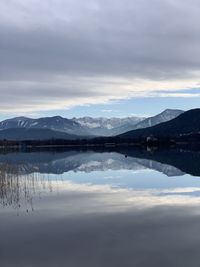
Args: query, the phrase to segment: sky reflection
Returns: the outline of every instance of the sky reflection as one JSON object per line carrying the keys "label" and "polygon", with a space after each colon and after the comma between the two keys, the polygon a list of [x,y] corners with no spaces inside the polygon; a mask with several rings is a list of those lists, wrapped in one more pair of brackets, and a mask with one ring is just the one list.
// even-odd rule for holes
{"label": "sky reflection", "polygon": [[0,260],[2,267],[64,267],[68,266],[73,267],[79,266],[88,267],[119,267],[124,266],[129,267],[161,267],[178,267],[199,266],[200,226],[200,178],[185,173],[173,166],[146,159],[128,157],[127,161],[122,154],[114,153],[99,153],[79,154],[75,153],[53,154],[36,154],[19,155],[21,154],[0,156]]}

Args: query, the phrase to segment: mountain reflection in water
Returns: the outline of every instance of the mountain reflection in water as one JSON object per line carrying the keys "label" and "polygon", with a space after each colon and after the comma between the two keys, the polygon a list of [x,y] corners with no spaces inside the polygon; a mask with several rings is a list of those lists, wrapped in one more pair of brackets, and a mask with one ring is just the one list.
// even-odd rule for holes
{"label": "mountain reflection in water", "polygon": [[[157,151],[153,153],[143,150],[135,150],[131,151],[113,152],[100,152],[88,151],[84,152],[68,151],[60,153],[50,152],[14,153],[4,154],[0,154],[0,204],[4,206],[12,206],[18,209],[23,205],[28,209],[25,210],[33,209],[33,197],[40,196],[43,191],[51,192],[55,184],[55,179],[49,179],[49,174],[56,174],[57,186],[62,180],[59,175],[73,172],[76,173],[87,173],[113,171],[128,171],[137,172],[150,170],[154,170],[164,174],[169,177],[176,177],[185,175],[187,173],[193,175],[200,175],[200,155],[198,152],[176,151]],[[119,184],[112,183],[112,187],[119,187]],[[91,181],[86,181],[86,184],[92,183],[92,179]]]}
{"label": "mountain reflection in water", "polygon": [[[67,151],[69,152],[57,153],[49,153],[45,152],[41,153],[30,153],[6,154],[4,155],[0,154],[0,168],[4,163],[8,163],[13,166],[18,174],[26,174],[38,172],[39,173],[43,173],[60,174],[71,171],[77,172],[81,171],[85,172],[114,170],[135,170],[147,168],[156,170],[162,172],[168,176],[173,176],[182,175],[186,172],[191,170],[185,170],[186,165],[184,164],[189,162],[189,156],[192,156],[191,163],[195,165],[194,167],[199,166],[198,161],[200,162],[200,154],[198,158],[196,157],[194,163],[193,153],[189,153],[185,154],[181,152],[177,153],[165,152],[156,152],[155,154],[139,151],[124,151],[124,153],[110,152],[97,152],[89,151],[85,152]],[[200,176],[200,168],[198,168],[199,172]]]}
{"label": "mountain reflection in water", "polygon": [[180,150],[163,151],[129,150],[130,151],[90,151],[80,152],[82,151],[16,153],[0,154],[0,261],[2,267],[25,267],[30,266],[45,267],[64,266],[103,267],[134,266],[138,267],[199,266],[200,226],[200,153]]}

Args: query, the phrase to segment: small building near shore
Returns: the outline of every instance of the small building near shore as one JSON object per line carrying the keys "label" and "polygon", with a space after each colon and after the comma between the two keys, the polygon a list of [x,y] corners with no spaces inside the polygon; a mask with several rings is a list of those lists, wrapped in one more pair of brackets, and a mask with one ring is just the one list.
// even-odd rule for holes
{"label": "small building near shore", "polygon": [[157,138],[152,135],[151,135],[147,137],[146,140],[147,143],[152,142],[156,142],[159,140]]}

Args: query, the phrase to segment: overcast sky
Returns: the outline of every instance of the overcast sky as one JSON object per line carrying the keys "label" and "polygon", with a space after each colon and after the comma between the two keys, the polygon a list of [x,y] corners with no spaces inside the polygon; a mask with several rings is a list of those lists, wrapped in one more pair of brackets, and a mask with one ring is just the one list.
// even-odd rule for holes
{"label": "overcast sky", "polygon": [[66,116],[92,115],[119,116],[135,114],[150,114],[158,112],[167,107],[176,107],[185,109],[197,106],[200,99],[200,6],[199,0],[87,0],[0,0],[0,118],[7,117],[13,115],[26,114],[32,116],[60,114]]}

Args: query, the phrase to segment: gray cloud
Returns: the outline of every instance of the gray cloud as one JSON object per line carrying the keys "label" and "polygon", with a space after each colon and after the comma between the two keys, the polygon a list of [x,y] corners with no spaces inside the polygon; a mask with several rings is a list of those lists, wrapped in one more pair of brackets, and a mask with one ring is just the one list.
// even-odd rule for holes
{"label": "gray cloud", "polygon": [[[135,87],[141,88],[138,80],[158,82],[162,90],[162,84],[167,82],[169,87],[174,87],[174,81],[183,82],[187,88],[192,81],[198,82],[198,76],[200,68],[200,49],[199,45],[200,37],[200,3],[196,0],[185,2],[178,0],[136,0],[132,1],[128,0],[121,1],[117,0],[89,0],[85,1],[75,0],[46,0],[42,2],[38,1],[12,0],[1,0],[0,7],[0,91],[5,100],[0,100],[0,106],[4,106],[3,110],[10,109],[10,98],[16,109],[26,109],[28,103],[32,109],[45,106],[46,110],[52,106],[59,107],[59,99],[63,107],[66,98],[66,106],[84,103],[100,102],[110,98],[120,98],[129,96],[131,91],[135,93]],[[153,90],[146,85],[145,91]],[[118,93],[113,90],[113,86],[116,86]],[[40,102],[46,105],[41,106]]]}

